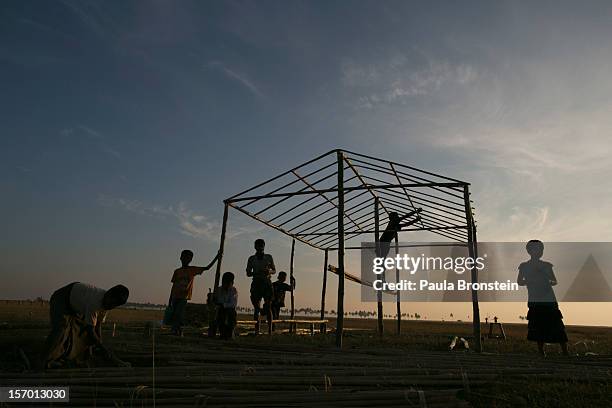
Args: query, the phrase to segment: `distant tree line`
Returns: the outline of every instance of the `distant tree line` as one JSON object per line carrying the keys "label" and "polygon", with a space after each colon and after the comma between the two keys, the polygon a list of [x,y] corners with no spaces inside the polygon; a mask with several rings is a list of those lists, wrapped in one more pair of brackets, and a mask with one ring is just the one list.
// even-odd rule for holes
{"label": "distant tree line", "polygon": [[[356,311],[348,311],[344,312],[344,317],[362,318],[366,319],[369,318],[373,318],[377,316],[377,312],[374,311],[358,310]],[[322,310],[308,307],[296,308],[295,313],[296,315],[311,316],[320,316]],[[418,313],[402,313],[400,317],[407,319],[420,319],[423,317]],[[238,306],[236,311],[247,314],[253,313],[253,308],[251,307]],[[325,311],[325,315],[332,316],[337,316],[337,312],[333,309]],[[280,310],[282,314],[286,315],[290,314],[290,308],[284,308]],[[384,314],[384,318],[396,318],[398,314]]]}

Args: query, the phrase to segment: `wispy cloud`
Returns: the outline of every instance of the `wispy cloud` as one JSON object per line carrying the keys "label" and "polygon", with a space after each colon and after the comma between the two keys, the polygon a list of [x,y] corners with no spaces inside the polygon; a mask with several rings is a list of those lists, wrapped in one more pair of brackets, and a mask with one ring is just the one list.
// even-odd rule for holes
{"label": "wispy cloud", "polygon": [[609,177],[612,167],[608,159],[609,145],[608,135],[612,130],[609,114],[612,110],[612,106],[597,111],[581,112],[559,112],[552,115],[541,116],[529,122],[503,126],[486,125],[467,129],[451,137],[431,137],[427,139],[437,151],[447,150],[457,157],[464,157],[467,164],[461,171],[470,173],[465,178],[473,182],[479,223],[484,239],[513,241],[536,238],[552,241],[607,240],[612,230],[612,221],[601,215],[610,213],[612,206],[608,198],[611,191]]}
{"label": "wispy cloud", "polygon": [[[181,233],[196,238],[200,238],[212,241],[218,241],[221,230],[220,225],[218,221],[212,221],[211,218],[192,209],[184,202],[180,202],[176,205],[161,205],[146,203],[138,200],[114,197],[100,194],[98,198],[98,203],[105,206],[110,207],[119,208],[132,213],[162,220],[167,219],[173,220]],[[234,227],[228,234],[229,239],[245,234],[249,234],[261,231],[261,227],[254,228]]]}
{"label": "wispy cloud", "polygon": [[[608,119],[612,113],[612,104],[598,111],[582,112],[562,112],[552,115],[538,117],[530,122],[503,126],[498,123],[483,124],[450,136],[438,136],[427,139],[437,148],[447,148],[459,153],[464,152],[478,157],[478,162],[492,167],[509,169],[519,171],[560,171],[573,176],[612,168],[608,158],[609,134],[612,130],[612,122]],[[593,127],[592,123],[597,123],[598,127]]]}
{"label": "wispy cloud", "polygon": [[73,127],[67,127],[61,130],[60,129],[60,134],[65,137],[84,137],[90,139],[100,152],[101,152],[116,159],[121,159],[122,155],[119,151],[112,147],[108,140],[107,136],[100,132],[89,127],[80,124]]}
{"label": "wispy cloud", "polygon": [[208,63],[207,67],[221,71],[225,76],[234,81],[238,83],[244,87],[253,94],[262,98],[266,96],[263,93],[259,88],[246,74],[238,72],[237,70],[228,68],[224,63],[217,61],[213,61]]}
{"label": "wispy cloud", "polygon": [[348,88],[353,89],[362,94],[358,98],[358,108],[372,108],[381,104],[405,103],[411,98],[433,94],[446,85],[462,85],[470,83],[476,79],[476,71],[471,65],[461,64],[454,65],[447,62],[431,60],[424,67],[414,67],[409,64],[409,59],[403,55],[398,55],[384,61],[372,64],[361,64],[348,60],[344,62],[341,68],[341,82]]}

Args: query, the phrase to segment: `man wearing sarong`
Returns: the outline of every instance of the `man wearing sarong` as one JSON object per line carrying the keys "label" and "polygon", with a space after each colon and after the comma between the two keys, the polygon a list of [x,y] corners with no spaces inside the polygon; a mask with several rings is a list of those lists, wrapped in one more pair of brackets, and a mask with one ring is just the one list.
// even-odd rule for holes
{"label": "man wearing sarong", "polygon": [[129,366],[129,364],[119,359],[101,343],[101,326],[106,317],[106,312],[126,303],[130,292],[124,285],[117,285],[108,290],[101,289],[89,284],[74,282],[55,291],[50,298],[50,313],[51,331],[46,340],[44,358],[44,368],[60,367],[66,364],[74,363],[79,364],[84,362],[95,352],[99,352],[107,360],[119,366]]}
{"label": "man wearing sarong", "polygon": [[252,277],[252,282],[250,292],[251,301],[254,308],[254,319],[256,322],[256,333],[259,333],[259,320],[261,308],[261,300],[264,299],[264,310],[267,316],[268,324],[271,324],[272,320],[271,302],[274,296],[273,287],[270,277],[276,273],[274,262],[272,256],[264,253],[265,243],[264,239],[257,239],[254,244],[256,253],[248,258],[246,273],[248,277]]}
{"label": "man wearing sarong", "polygon": [[539,240],[531,240],[526,244],[526,249],[531,259],[520,264],[517,284],[527,287],[528,295],[528,311],[527,315],[528,325],[527,339],[537,342],[539,354],[545,356],[544,343],[559,343],[563,354],[568,355],[567,343],[568,339],[562,317],[553,288],[557,283],[552,264],[541,259],[544,251],[544,244]]}

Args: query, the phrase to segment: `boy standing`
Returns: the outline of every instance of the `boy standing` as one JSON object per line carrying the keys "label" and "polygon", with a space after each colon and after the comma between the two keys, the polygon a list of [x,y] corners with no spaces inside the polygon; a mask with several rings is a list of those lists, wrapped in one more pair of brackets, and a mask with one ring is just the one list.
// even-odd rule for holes
{"label": "boy standing", "polygon": [[182,266],[174,271],[171,281],[173,284],[170,297],[170,305],[172,309],[171,321],[173,325],[172,330],[174,335],[183,336],[182,328],[185,308],[187,301],[192,298],[193,285],[194,277],[201,274],[205,271],[210,269],[219,258],[219,253],[206,267],[192,266],[190,264],[193,258],[193,252],[190,250],[182,250],[180,258]]}
{"label": "boy standing", "polygon": [[272,314],[274,320],[279,319],[280,311],[282,307],[285,307],[285,295],[287,291],[292,292],[296,286],[296,282],[294,277],[291,277],[291,285],[285,283],[287,277],[287,273],[281,270],[278,274],[277,282],[276,280],[273,284],[274,296],[272,302]]}

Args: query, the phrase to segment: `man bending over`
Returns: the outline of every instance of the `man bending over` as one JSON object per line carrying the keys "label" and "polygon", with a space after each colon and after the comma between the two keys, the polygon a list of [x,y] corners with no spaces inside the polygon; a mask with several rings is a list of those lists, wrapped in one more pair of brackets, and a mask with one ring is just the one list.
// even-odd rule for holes
{"label": "man bending over", "polygon": [[44,357],[44,368],[51,368],[60,367],[67,363],[81,363],[92,355],[94,351],[100,352],[105,359],[119,366],[129,366],[129,364],[119,359],[101,343],[101,327],[107,312],[126,303],[129,295],[129,289],[121,284],[106,290],[84,283],[74,282],[55,291],[50,299],[50,311],[51,331],[46,341]]}

